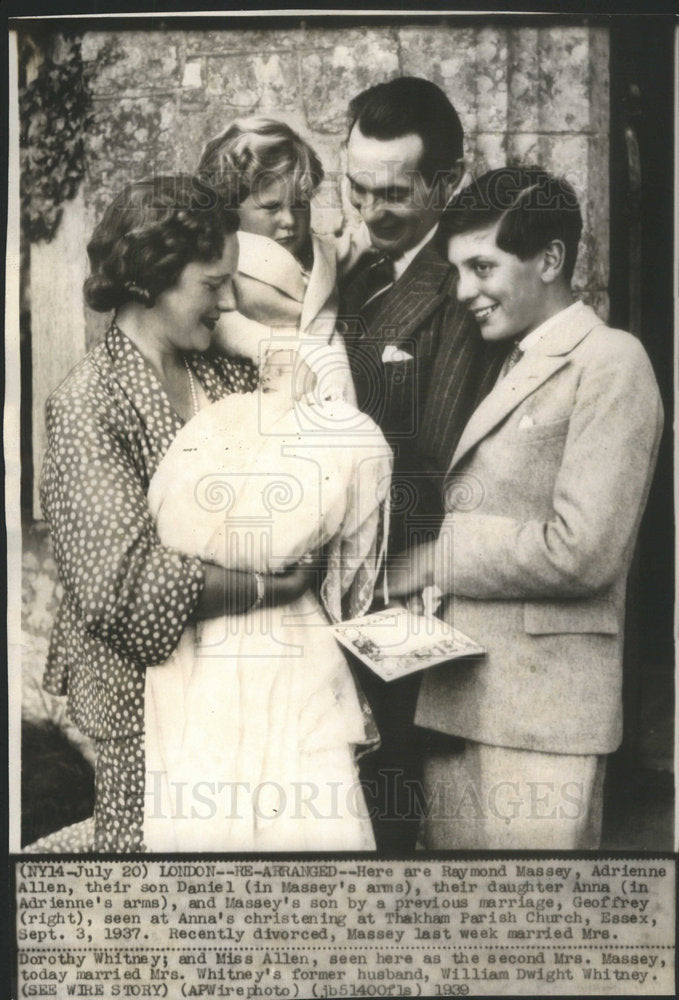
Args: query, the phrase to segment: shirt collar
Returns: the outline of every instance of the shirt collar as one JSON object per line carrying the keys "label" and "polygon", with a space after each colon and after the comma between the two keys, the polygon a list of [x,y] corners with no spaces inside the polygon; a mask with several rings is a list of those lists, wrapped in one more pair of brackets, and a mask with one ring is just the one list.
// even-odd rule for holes
{"label": "shirt collar", "polygon": [[567,314],[575,313],[581,309],[583,304],[579,301],[575,301],[569,306],[554,314],[523,338],[518,344],[519,348],[523,352],[536,345],[544,336],[550,332],[552,328],[563,321]]}
{"label": "shirt collar", "polygon": [[418,244],[404,252],[401,256],[393,261],[395,280],[398,281],[410,264],[421,250],[433,237],[438,227],[437,222]]}

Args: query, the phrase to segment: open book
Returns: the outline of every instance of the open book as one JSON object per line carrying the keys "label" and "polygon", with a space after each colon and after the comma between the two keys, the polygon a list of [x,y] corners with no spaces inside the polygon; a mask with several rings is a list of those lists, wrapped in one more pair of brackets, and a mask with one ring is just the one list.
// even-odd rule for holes
{"label": "open book", "polygon": [[385,681],[390,681],[437,664],[463,657],[484,655],[486,650],[465,635],[439,619],[424,615],[417,615],[402,609],[387,609],[358,618],[331,625],[331,629],[336,639]]}

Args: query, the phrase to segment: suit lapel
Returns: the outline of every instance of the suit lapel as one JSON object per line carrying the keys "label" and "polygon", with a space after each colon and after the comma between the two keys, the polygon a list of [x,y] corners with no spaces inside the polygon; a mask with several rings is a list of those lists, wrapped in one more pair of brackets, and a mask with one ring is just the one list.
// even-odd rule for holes
{"label": "suit lapel", "polygon": [[451,470],[486,436],[529,396],[541,386],[556,372],[568,363],[570,354],[595,326],[601,325],[601,321],[589,307],[579,304],[579,308],[550,330],[538,344],[528,349],[521,361],[503,378],[499,381],[474,412],[462,434],[451,463]]}
{"label": "suit lapel", "polygon": [[370,333],[384,343],[398,344],[408,339],[417,327],[421,326],[429,315],[436,310],[449,293],[452,275],[450,265],[438,254],[431,241],[422,249],[390,291],[385,294],[383,302],[370,324]]}
{"label": "suit lapel", "polygon": [[456,465],[480,440],[486,436],[520,404],[553,374],[567,363],[568,357],[535,358],[531,359],[527,355],[510,373],[501,380],[473,413],[461,437],[453,459],[452,466]]}
{"label": "suit lapel", "polygon": [[483,341],[473,318],[464,307],[452,298],[441,317],[440,334],[433,359],[420,430],[421,446],[436,459],[437,468],[447,470],[462,432],[478,403],[493,387],[503,358],[494,348]]}

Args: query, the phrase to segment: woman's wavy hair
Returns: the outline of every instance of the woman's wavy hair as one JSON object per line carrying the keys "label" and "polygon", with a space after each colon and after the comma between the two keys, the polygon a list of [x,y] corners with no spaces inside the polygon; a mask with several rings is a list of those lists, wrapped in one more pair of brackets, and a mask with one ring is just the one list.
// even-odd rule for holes
{"label": "woman's wavy hair", "polygon": [[117,309],[129,302],[136,301],[148,307],[153,305],[158,295],[176,284],[184,268],[191,262],[216,260],[222,255],[226,236],[238,229],[238,213],[213,189],[201,179],[190,175],[166,175],[154,177],[129,184],[115,198],[96,227],[87,248],[91,272],[84,284],[84,299],[92,309],[101,312]]}
{"label": "woman's wavy hair", "polygon": [[251,194],[255,196],[275,179],[286,176],[297,196],[309,201],[323,179],[324,173],[320,159],[310,145],[285,123],[262,116],[253,116],[234,121],[227,129],[208,142],[203,150],[198,167],[198,174],[219,190],[233,204],[240,204]]}

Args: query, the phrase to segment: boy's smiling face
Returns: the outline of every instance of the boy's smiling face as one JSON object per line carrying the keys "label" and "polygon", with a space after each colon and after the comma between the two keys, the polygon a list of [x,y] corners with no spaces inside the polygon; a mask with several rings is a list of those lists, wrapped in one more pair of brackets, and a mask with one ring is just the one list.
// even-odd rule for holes
{"label": "boy's smiling face", "polygon": [[453,235],[448,241],[448,259],[458,272],[457,298],[473,313],[478,322],[483,338],[490,341],[499,341],[509,339],[520,340],[547,319],[553,310],[549,308],[547,288],[543,280],[544,256],[542,252],[524,261],[497,247],[496,238],[500,220],[494,225]]}

